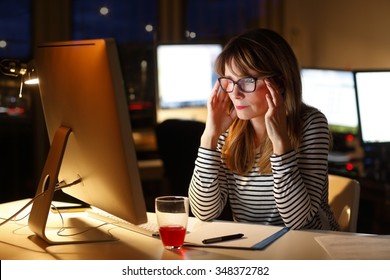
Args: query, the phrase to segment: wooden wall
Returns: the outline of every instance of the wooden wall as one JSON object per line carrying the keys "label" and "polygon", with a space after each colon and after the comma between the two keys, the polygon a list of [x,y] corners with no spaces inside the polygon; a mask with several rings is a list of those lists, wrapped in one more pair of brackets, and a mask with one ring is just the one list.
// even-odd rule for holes
{"label": "wooden wall", "polygon": [[283,34],[292,45],[299,59],[302,66],[310,67],[351,68],[390,68],[390,1],[385,0],[283,0]]}

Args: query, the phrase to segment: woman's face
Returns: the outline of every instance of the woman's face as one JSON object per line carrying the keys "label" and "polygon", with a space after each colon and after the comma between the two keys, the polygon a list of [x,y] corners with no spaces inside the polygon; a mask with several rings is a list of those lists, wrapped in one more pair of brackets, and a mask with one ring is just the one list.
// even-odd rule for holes
{"label": "woman's face", "polygon": [[[250,120],[256,118],[261,118],[263,119],[268,109],[267,101],[265,96],[269,92],[264,80],[257,76],[254,72],[252,78],[259,78],[256,82],[256,87],[255,91],[248,93],[241,91],[237,84],[234,87],[233,91],[230,93],[228,93],[231,100],[237,113],[237,117],[243,120]],[[237,76],[233,73],[240,73],[233,62],[231,65],[226,65],[225,72],[225,76],[231,79],[236,82],[240,79],[244,78],[248,78],[248,76]]]}

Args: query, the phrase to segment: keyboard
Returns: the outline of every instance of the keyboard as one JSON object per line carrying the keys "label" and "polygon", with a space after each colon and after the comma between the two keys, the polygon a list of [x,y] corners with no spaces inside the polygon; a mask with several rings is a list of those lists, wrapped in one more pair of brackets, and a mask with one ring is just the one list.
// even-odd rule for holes
{"label": "keyboard", "polygon": [[143,224],[136,225],[129,222],[107,212],[96,207],[92,206],[87,212],[89,216],[98,220],[124,228],[150,237],[159,238],[159,231],[157,223],[152,221],[149,221]]}

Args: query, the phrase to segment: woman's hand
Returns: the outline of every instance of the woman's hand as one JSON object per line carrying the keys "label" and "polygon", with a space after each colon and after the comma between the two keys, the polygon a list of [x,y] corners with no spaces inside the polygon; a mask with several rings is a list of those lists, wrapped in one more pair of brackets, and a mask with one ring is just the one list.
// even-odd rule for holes
{"label": "woman's hand", "polygon": [[236,112],[233,108],[229,113],[229,108],[230,98],[228,94],[221,89],[218,80],[214,86],[208,101],[207,108],[208,113],[207,118],[206,127],[201,139],[201,146],[205,148],[215,149],[217,144],[218,139],[221,134],[226,131],[236,117]]}
{"label": "woman's hand", "polygon": [[265,122],[268,136],[273,144],[273,149],[275,154],[280,155],[289,151],[292,149],[291,143],[288,135],[287,128],[286,108],[285,107],[284,100],[279,88],[278,88],[266,78],[265,82],[269,92],[266,96],[266,98],[268,105],[268,110],[265,115]]}

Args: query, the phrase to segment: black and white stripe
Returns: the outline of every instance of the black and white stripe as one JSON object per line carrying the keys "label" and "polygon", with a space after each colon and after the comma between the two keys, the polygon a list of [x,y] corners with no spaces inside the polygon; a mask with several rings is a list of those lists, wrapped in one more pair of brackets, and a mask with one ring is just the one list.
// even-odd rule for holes
{"label": "black and white stripe", "polygon": [[241,176],[230,171],[226,167],[221,158],[221,150],[228,133],[221,135],[217,150],[211,150],[199,147],[194,171],[189,190],[189,197],[193,214],[201,220],[211,220],[217,218],[221,213],[228,199],[232,210],[235,221],[287,226],[296,229],[319,229],[334,230],[339,229],[327,202],[328,196],[327,163],[330,138],[327,120],[321,112],[313,109],[304,116],[303,135],[299,149],[278,156],[274,155],[270,158],[272,170],[272,174],[262,174],[256,164],[247,176]]}

